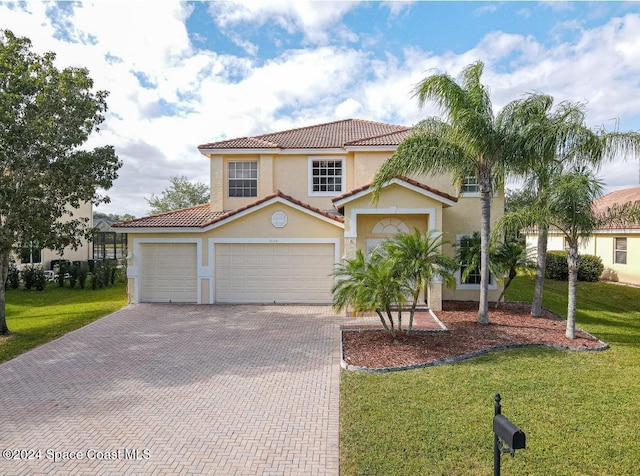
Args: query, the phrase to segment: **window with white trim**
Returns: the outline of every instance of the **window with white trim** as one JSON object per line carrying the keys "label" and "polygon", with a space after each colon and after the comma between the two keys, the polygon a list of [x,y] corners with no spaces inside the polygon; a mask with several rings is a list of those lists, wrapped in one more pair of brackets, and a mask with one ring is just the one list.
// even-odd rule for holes
{"label": "window with white trim", "polygon": [[475,176],[466,176],[462,184],[461,191],[461,195],[470,194],[480,194],[480,189],[477,177]]}
{"label": "window with white trim", "polygon": [[233,161],[228,163],[228,197],[257,197],[257,161]]}
{"label": "window with white trim", "polygon": [[614,264],[620,264],[627,265],[627,237],[615,237],[614,240]]}
{"label": "window with white trim", "polygon": [[309,165],[309,195],[338,195],[343,192],[344,180],[344,159],[334,158],[310,158]]}
{"label": "window with white trim", "polygon": [[[468,285],[480,285],[481,278],[480,267],[476,267],[471,270],[464,281],[461,280],[461,284]],[[470,241],[473,239],[469,236],[462,236],[459,241],[459,247],[463,249],[471,246]],[[460,278],[470,265],[470,262],[460,262]]]}
{"label": "window with white trim", "polygon": [[[457,288],[460,289],[479,289],[481,282],[481,274],[480,265],[471,270],[464,281],[462,279],[462,275],[470,264],[470,263],[461,262],[459,270],[456,272]],[[473,239],[471,235],[457,235],[457,244],[458,248],[463,248],[472,246],[471,240]],[[489,276],[489,289],[496,289],[497,287],[495,276],[491,273]]]}

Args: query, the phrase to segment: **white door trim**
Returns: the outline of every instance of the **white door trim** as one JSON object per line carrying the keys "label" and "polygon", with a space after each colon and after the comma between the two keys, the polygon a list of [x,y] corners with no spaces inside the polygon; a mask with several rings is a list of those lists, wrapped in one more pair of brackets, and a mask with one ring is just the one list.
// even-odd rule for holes
{"label": "white door trim", "polygon": [[133,265],[127,266],[127,277],[134,280],[134,291],[133,302],[138,303],[140,302],[141,283],[140,276],[141,263],[140,261],[142,244],[196,244],[197,274],[197,303],[201,304],[202,299],[201,292],[201,282],[203,278],[210,278],[207,274],[208,268],[200,265],[202,262],[202,240],[199,238],[133,238],[133,255],[128,257],[129,260],[133,259]]}
{"label": "white door trim", "polygon": [[208,245],[209,264],[207,269],[209,280],[209,304],[215,304],[215,245],[218,244],[310,244],[334,244],[334,263],[340,262],[341,250],[341,238],[208,238]]}

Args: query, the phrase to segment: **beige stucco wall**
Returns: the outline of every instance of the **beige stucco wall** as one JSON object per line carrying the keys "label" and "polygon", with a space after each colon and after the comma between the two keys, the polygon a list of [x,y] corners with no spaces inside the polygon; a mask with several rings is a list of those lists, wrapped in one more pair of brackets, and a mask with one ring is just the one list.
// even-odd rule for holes
{"label": "beige stucco wall", "polygon": [[[579,249],[579,254],[591,254],[600,257],[605,268],[602,279],[606,279],[626,283],[640,285],[640,231],[632,233],[624,231],[618,232],[603,232],[593,235],[587,239],[581,241]],[[614,238],[619,237],[627,237],[627,265],[614,263]],[[557,251],[564,250],[564,235],[556,233],[550,233],[548,240],[548,251]],[[527,245],[535,248],[537,241],[537,235],[533,234],[528,234],[526,238]]]}
{"label": "beige stucco wall", "polygon": [[[130,296],[136,296],[136,281],[139,271],[136,266],[136,254],[140,250],[135,246],[136,242],[153,240],[166,242],[187,241],[199,247],[198,274],[200,284],[201,302],[206,303],[210,301],[210,284],[213,277],[213,261],[210,255],[210,240],[254,240],[272,243],[294,239],[337,241],[341,254],[343,231],[342,224],[329,219],[321,218],[281,202],[277,202],[254,211],[244,216],[237,217],[227,222],[206,230],[191,232],[160,233],[128,232],[128,291]],[[280,229],[272,224],[272,215],[277,212],[284,212],[287,217],[287,224]]]}
{"label": "beige stucco wall", "polygon": [[[84,238],[80,242],[80,246],[75,250],[71,247],[66,247],[62,253],[48,249],[43,249],[41,255],[42,264],[46,269],[50,269],[50,264],[51,260],[64,259],[72,261],[86,261],[92,258],[92,243],[88,240]],[[93,211],[91,202],[86,202],[81,204],[78,208],[72,210],[73,216],[63,216],[59,221],[65,223],[73,219],[81,217],[90,219],[89,226],[93,227],[93,219],[92,215]]]}

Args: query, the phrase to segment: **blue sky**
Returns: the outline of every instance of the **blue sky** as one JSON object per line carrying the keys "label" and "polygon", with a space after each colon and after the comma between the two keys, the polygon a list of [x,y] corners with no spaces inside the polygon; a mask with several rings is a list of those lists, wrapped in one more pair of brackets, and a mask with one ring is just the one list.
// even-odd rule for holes
{"label": "blue sky", "polygon": [[[640,2],[339,2],[292,0],[203,2],[137,1],[97,1],[91,2],[0,2],[0,27],[31,38],[36,52],[56,51],[58,66],[86,66],[99,89],[109,90],[109,113],[100,133],[92,137],[89,145],[112,144],[125,164],[110,194],[112,201],[97,211],[145,216],[149,208],[144,198],[167,188],[170,176],[183,174],[193,180],[208,183],[208,161],[196,150],[199,143],[281,130],[352,117],[408,125],[439,112],[429,105],[421,111],[411,96],[412,87],[430,72],[446,72],[456,77],[465,66],[480,59],[485,63],[483,82],[490,87],[495,109],[533,90],[552,94],[557,102],[565,100],[585,102],[590,126],[640,131]],[[600,174],[608,191],[639,185],[640,163],[618,159],[604,167]]]}

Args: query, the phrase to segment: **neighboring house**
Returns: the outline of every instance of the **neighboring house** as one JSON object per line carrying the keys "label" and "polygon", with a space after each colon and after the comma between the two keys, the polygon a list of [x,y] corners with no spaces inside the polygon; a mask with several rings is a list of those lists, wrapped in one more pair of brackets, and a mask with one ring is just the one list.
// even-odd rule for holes
{"label": "neighboring house", "polygon": [[[599,256],[606,268],[601,278],[626,283],[640,285],[640,224],[629,224],[623,228],[612,227],[596,230],[589,238],[582,241],[579,250],[580,254],[589,254]],[[615,204],[621,205],[628,202],[634,202],[640,200],[640,187],[617,190],[601,197],[592,202],[595,213],[601,212]],[[549,230],[548,245],[548,251],[558,251],[567,249],[564,235],[557,230]],[[527,246],[536,247],[537,233],[526,233]]]}
{"label": "neighboring house", "polygon": [[[198,150],[210,160],[211,201],[207,204],[119,223],[113,227],[128,232],[128,288],[132,302],[257,303],[332,303],[333,266],[344,258],[353,258],[357,249],[367,250],[399,231],[430,230],[444,235],[444,251],[453,257],[455,241],[480,229],[480,201],[477,184],[468,179],[462,192],[453,188],[451,176],[416,177],[393,180],[382,189],[377,205],[372,203],[370,185],[375,173],[410,131],[409,127],[352,119],[285,131],[202,144]],[[479,283],[472,276],[454,290],[434,282],[426,298],[433,309],[439,310],[443,299],[478,300]],[[504,194],[500,190],[493,199],[492,212],[494,220],[500,216],[504,207]],[[500,290],[493,281],[490,299],[497,299]]]}
{"label": "neighboring house", "polygon": [[[31,243],[31,246],[27,246],[23,248],[17,257],[19,262],[24,265],[29,264],[38,264],[42,265],[44,269],[48,270],[52,269],[51,262],[56,260],[83,261],[89,260],[92,256],[92,243],[83,237],[77,250],[70,247],[65,248],[62,253],[54,250],[46,249],[42,249],[35,243]],[[90,201],[81,205],[73,211],[73,218],[85,217],[92,221],[93,206]],[[65,216],[62,220],[67,220],[70,218]]]}

